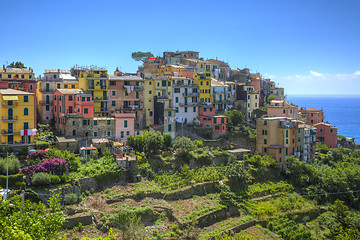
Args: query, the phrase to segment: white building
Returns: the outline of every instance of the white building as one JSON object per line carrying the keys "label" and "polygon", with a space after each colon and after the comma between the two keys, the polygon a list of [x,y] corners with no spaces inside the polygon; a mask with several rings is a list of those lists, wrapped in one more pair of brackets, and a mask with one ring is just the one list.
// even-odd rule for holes
{"label": "white building", "polygon": [[298,131],[298,139],[297,150],[300,154],[300,156],[298,156],[300,160],[305,162],[309,162],[313,160],[315,156],[316,140],[316,133],[315,128],[300,121],[299,120]]}
{"label": "white building", "polygon": [[193,80],[189,78],[179,77],[175,77],[173,85],[173,92],[172,105],[176,110],[175,117],[178,122],[182,122],[192,124],[194,120],[198,119],[198,101],[199,95],[198,86],[194,84]]}

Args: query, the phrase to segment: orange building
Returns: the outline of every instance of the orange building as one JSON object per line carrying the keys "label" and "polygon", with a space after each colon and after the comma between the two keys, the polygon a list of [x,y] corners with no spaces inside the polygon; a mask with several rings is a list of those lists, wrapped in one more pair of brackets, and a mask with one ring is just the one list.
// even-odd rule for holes
{"label": "orange building", "polygon": [[336,148],[337,146],[337,128],[330,124],[328,123],[322,122],[313,125],[317,134],[317,137],[316,135],[317,142],[320,142],[327,145],[330,148]]}
{"label": "orange building", "polygon": [[220,134],[226,134],[227,128],[226,129],[227,121],[227,117],[223,115],[216,115],[215,113],[215,109],[216,108],[211,105],[209,106],[199,106],[199,118],[200,124],[204,127],[209,127],[212,129],[213,133]]}

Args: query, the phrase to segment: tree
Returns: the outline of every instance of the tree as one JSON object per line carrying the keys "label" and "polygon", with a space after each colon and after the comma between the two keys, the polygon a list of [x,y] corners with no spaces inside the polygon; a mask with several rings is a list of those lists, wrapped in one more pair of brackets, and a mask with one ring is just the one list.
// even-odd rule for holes
{"label": "tree", "polygon": [[19,196],[15,196],[8,201],[1,202],[0,219],[0,235],[6,239],[60,239],[58,232],[65,221],[64,217],[65,213],[62,211],[59,198],[59,194],[54,194],[48,201],[48,211],[46,208],[44,203],[33,203],[27,200],[22,204]]}
{"label": "tree", "polygon": [[136,61],[141,61],[143,62],[154,56],[151,52],[143,52],[139,51],[137,52],[133,52],[132,54],[132,58]]}
{"label": "tree", "polygon": [[271,95],[269,96],[268,96],[266,101],[269,105],[273,99],[274,100],[275,100],[275,96]]}
{"label": "tree", "polygon": [[164,150],[167,150],[172,147],[172,144],[173,140],[170,134],[165,134],[164,136],[163,134],[164,142]]}
{"label": "tree", "polygon": [[240,162],[236,160],[229,162],[229,163],[226,168],[226,175],[228,176],[229,180],[235,183],[242,185],[249,183],[253,180],[253,178],[251,174],[246,168],[244,162]]}
{"label": "tree", "polygon": [[153,156],[159,153],[162,148],[164,143],[164,139],[162,134],[161,133],[161,132],[154,131],[150,131],[144,136],[145,138],[145,151],[148,156]]}
{"label": "tree", "polygon": [[177,137],[174,144],[174,148],[177,150],[180,155],[182,155],[194,150],[195,148],[195,143],[190,139],[186,137]]}
{"label": "tree", "polygon": [[17,63],[13,62],[11,64],[7,65],[7,68],[25,68],[24,64],[21,62],[15,62]]}
{"label": "tree", "polygon": [[233,110],[227,114],[226,115],[228,119],[228,124],[231,126],[235,127],[243,124],[244,123],[244,119],[242,113],[236,110]]}

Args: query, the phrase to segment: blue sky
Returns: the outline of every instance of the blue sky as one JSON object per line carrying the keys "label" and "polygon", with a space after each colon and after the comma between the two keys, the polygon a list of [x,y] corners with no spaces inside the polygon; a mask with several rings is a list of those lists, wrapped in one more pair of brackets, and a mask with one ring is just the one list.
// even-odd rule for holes
{"label": "blue sky", "polygon": [[104,66],[112,73],[117,66],[126,72],[135,72],[139,63],[131,60],[131,53],[135,51],[150,51],[157,55],[161,55],[163,51],[190,50],[200,51],[200,57],[221,59],[228,62],[232,68],[250,68],[253,72],[259,71],[265,76],[269,76],[285,88],[286,94],[357,94],[360,86],[360,13],[360,1],[226,1],[95,1],[18,1],[1,1],[1,27],[3,35],[0,39],[0,64],[19,60],[32,67],[37,75],[43,74],[44,69],[68,69],[75,64]]}

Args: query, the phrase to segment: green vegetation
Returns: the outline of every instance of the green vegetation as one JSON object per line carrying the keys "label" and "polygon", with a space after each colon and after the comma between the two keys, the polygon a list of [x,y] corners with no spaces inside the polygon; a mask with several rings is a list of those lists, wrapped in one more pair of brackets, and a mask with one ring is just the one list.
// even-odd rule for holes
{"label": "green vegetation", "polygon": [[[18,173],[21,166],[21,165],[18,159],[15,155],[11,154],[10,154],[8,158],[8,167],[9,175]],[[4,158],[0,158],[0,174],[2,175],[6,175],[7,171],[7,159],[5,156]]]}
{"label": "green vegetation", "polygon": [[13,62],[8,65],[7,64],[7,68],[26,68],[22,62],[20,62],[16,61],[18,62]]}
{"label": "green vegetation", "polygon": [[135,61],[141,61],[143,62],[154,56],[151,52],[143,52],[139,51],[137,52],[133,52],[131,56]]}

